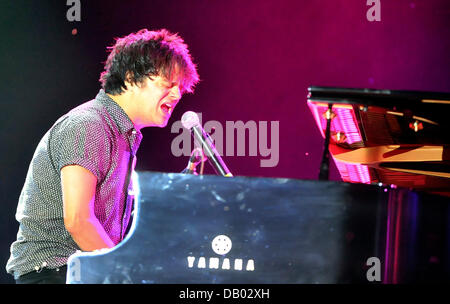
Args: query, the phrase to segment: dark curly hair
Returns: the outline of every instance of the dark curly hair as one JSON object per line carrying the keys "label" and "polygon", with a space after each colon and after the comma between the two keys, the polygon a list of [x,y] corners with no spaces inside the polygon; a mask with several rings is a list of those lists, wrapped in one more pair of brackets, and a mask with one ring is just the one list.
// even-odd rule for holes
{"label": "dark curly hair", "polygon": [[175,69],[181,74],[183,92],[191,93],[198,82],[199,78],[195,65],[192,61],[188,48],[181,37],[164,29],[153,31],[143,29],[137,32],[121,38],[116,38],[116,42],[114,46],[108,48],[110,53],[105,63],[104,70],[101,74],[99,79],[105,92],[114,95],[119,95],[127,89],[125,80],[133,84],[142,84],[146,77],[157,76],[163,76],[170,80]]}

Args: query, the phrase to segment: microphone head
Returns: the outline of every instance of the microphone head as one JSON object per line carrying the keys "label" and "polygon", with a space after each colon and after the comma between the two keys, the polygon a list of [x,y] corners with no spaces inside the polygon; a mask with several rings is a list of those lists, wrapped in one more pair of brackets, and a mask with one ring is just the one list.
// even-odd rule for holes
{"label": "microphone head", "polygon": [[200,125],[199,118],[197,114],[195,112],[191,111],[188,111],[184,113],[181,118],[181,122],[184,128],[190,130],[192,127]]}

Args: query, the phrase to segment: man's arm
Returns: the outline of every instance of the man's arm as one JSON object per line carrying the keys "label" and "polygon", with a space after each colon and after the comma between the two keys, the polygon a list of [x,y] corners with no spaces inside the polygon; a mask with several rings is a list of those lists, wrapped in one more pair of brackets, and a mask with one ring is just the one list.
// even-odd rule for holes
{"label": "man's arm", "polygon": [[65,226],[74,240],[83,251],[92,251],[98,249],[115,247],[115,245],[106,232],[94,214],[94,203],[97,180],[96,176],[88,170],[78,165],[69,165],[61,168],[61,182],[63,199],[64,221]]}

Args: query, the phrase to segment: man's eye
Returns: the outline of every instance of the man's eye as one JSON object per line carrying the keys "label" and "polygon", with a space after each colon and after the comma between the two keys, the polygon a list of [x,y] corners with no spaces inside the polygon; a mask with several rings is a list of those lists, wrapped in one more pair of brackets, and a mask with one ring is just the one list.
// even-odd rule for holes
{"label": "man's eye", "polygon": [[163,82],[162,84],[162,88],[163,87],[167,89],[170,89],[171,88],[171,84],[166,82]]}

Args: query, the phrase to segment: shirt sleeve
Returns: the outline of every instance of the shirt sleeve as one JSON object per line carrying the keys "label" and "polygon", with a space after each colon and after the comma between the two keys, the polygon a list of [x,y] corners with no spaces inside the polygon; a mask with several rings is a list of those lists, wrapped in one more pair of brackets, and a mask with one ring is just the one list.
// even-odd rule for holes
{"label": "shirt sleeve", "polygon": [[54,164],[59,173],[63,167],[70,165],[78,165],[83,167],[93,173],[97,178],[98,183],[104,179],[109,169],[111,161],[111,140],[110,136],[101,120],[97,118],[87,115],[85,116],[69,117],[63,120],[54,128],[53,133],[50,139],[50,146]]}

